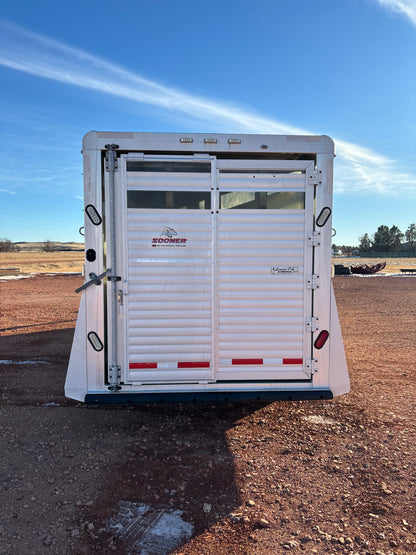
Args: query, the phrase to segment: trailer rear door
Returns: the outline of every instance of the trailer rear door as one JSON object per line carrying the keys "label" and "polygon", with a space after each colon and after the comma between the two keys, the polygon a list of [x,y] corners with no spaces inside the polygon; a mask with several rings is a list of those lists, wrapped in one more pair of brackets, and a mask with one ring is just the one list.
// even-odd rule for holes
{"label": "trailer rear door", "polygon": [[306,328],[306,320],[312,316],[312,291],[307,285],[313,272],[313,249],[308,246],[308,236],[313,232],[313,187],[307,186],[308,176],[313,169],[313,161],[220,160],[208,155],[180,156],[148,156],[130,154],[121,156],[117,178],[117,213],[123,215],[117,228],[121,278],[118,335],[122,381],[126,383],[207,383],[211,382],[308,380],[307,360],[311,357],[311,335]]}
{"label": "trailer rear door", "polygon": [[310,338],[306,333],[306,317],[311,311],[312,290],[306,290],[307,275],[312,273],[312,249],[307,248],[307,229],[313,226],[313,187],[306,187],[306,162],[299,163],[299,169],[294,169],[293,163],[280,162],[285,168],[269,162],[241,161],[218,161],[219,210],[217,225],[217,328],[219,332],[217,342],[217,380],[229,381],[288,380],[306,379],[306,361],[310,354]]}

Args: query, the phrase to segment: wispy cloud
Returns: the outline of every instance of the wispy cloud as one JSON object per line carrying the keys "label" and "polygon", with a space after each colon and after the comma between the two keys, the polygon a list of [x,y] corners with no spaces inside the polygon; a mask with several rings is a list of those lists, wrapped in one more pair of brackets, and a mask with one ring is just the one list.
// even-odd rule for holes
{"label": "wispy cloud", "polygon": [[16,195],[17,193],[14,191],[13,191],[6,189],[0,189],[0,193],[4,193],[12,195]]}
{"label": "wispy cloud", "polygon": [[408,18],[412,24],[416,26],[416,0],[376,0],[380,5],[396,13],[402,14]]}
{"label": "wispy cloud", "polygon": [[[0,19],[0,28],[2,35],[0,46],[0,65],[40,77],[96,91],[135,102],[159,107],[175,113],[185,113],[193,120],[197,119],[211,130],[271,134],[288,134],[309,135],[318,131],[299,128],[288,123],[278,121],[237,105],[192,94],[150,80],[106,60],[53,39],[39,35]],[[362,146],[334,138],[338,155],[336,188],[340,192],[372,192],[382,194],[395,193],[399,184],[402,192],[414,190],[416,186],[416,177],[409,174],[399,174],[393,160]],[[384,3],[388,0],[377,0]]]}

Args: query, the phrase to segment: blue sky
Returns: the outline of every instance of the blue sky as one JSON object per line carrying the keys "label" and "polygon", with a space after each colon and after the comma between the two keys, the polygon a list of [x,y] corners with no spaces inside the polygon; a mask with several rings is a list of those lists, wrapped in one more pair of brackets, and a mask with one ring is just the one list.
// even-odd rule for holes
{"label": "blue sky", "polygon": [[271,133],[286,134],[327,134],[335,140],[334,223],[337,244],[356,244],[363,233],[373,234],[379,225],[397,225],[403,232],[416,218],[416,0],[209,0],[127,0],[120,4],[104,1],[17,0],[3,5],[0,26],[1,131],[0,236],[16,241],[81,241],[78,231],[83,222],[81,139],[88,130],[126,131]]}

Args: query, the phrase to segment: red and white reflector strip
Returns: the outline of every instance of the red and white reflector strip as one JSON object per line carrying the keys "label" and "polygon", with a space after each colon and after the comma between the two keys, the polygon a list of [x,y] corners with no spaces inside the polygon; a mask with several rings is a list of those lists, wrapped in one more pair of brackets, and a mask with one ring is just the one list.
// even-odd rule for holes
{"label": "red and white reflector strip", "polygon": [[303,358],[290,358],[274,359],[252,358],[239,358],[237,359],[221,359],[219,363],[223,366],[240,365],[264,365],[268,366],[273,365],[303,365]]}
{"label": "red and white reflector strip", "polygon": [[[252,358],[237,358],[233,359],[220,359],[220,366],[260,366],[299,366],[303,365],[303,358],[288,358],[274,359]],[[211,364],[209,361],[182,361],[178,362],[132,362],[128,365],[130,370],[149,370],[154,369],[165,370],[210,368]]]}
{"label": "red and white reflector strip", "polygon": [[129,369],[134,370],[158,369],[163,370],[179,369],[206,368],[210,367],[210,361],[184,361],[182,362],[133,362],[129,363]]}

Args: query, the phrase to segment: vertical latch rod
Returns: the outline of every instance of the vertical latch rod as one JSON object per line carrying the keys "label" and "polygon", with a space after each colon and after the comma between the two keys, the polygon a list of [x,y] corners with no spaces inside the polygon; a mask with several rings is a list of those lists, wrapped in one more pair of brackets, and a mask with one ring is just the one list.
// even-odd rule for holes
{"label": "vertical latch rod", "polygon": [[118,165],[116,151],[119,147],[113,143],[105,146],[106,150],[105,167],[107,172],[109,172],[109,215],[110,219],[109,226],[110,243],[111,275],[109,279],[111,290],[111,328],[112,336],[111,357],[108,374],[109,382],[109,390],[115,392],[121,389],[120,382],[121,375],[120,367],[117,363],[118,358],[117,353],[117,280],[116,253],[116,235],[115,224],[116,220],[115,213],[115,173],[118,169]]}

